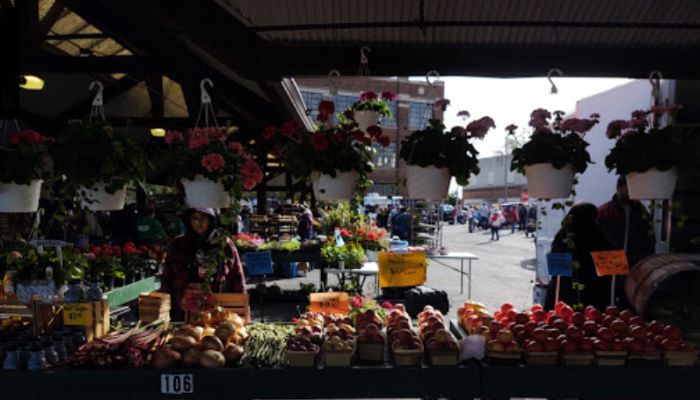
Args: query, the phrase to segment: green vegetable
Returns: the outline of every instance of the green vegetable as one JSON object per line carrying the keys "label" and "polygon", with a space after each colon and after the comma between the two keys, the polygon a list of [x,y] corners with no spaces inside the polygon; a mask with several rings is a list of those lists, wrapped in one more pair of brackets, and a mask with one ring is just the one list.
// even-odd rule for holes
{"label": "green vegetable", "polygon": [[249,336],[245,345],[245,350],[240,362],[244,368],[273,368],[284,367],[287,365],[286,352],[286,345],[288,338],[294,334],[294,326],[289,324],[269,323],[256,323],[248,326]]}

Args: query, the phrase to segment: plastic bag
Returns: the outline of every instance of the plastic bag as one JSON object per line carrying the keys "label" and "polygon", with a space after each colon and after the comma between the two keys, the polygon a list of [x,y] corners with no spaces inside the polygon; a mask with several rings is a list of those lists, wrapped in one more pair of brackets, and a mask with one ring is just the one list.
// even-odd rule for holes
{"label": "plastic bag", "polygon": [[469,335],[463,339],[460,343],[460,362],[466,361],[470,359],[483,359],[485,356],[485,338],[481,335]]}

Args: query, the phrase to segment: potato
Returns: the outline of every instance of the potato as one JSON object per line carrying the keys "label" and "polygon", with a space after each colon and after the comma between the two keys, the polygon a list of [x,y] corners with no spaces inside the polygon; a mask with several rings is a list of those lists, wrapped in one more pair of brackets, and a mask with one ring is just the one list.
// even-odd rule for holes
{"label": "potato", "polygon": [[218,337],[214,336],[205,336],[202,340],[200,346],[201,350],[205,351],[208,350],[214,350],[219,352],[223,351],[224,346],[222,342]]}
{"label": "potato", "polygon": [[244,351],[244,347],[234,344],[228,344],[225,349],[223,353],[225,357],[228,364],[235,364],[242,356]]}
{"label": "potato", "polygon": [[163,348],[156,352],[151,363],[151,366],[157,369],[167,369],[174,368],[178,363],[182,357],[180,353],[174,350],[166,348]]}
{"label": "potato", "polygon": [[172,338],[170,343],[172,348],[177,351],[184,352],[188,350],[197,346],[198,344],[197,340],[191,336],[185,335],[177,335]]}
{"label": "potato", "polygon": [[215,368],[223,368],[226,362],[226,359],[222,353],[218,351],[212,350],[205,350],[200,357],[200,365],[204,368],[210,369]]}
{"label": "potato", "polygon": [[200,359],[202,352],[198,349],[192,348],[187,351],[183,354],[182,362],[184,366],[189,368],[196,367],[200,365]]}

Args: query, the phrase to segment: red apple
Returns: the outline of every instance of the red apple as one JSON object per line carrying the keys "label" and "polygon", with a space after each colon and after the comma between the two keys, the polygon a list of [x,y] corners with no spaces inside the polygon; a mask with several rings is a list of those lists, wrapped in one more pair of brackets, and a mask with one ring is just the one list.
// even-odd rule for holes
{"label": "red apple", "polygon": [[675,326],[669,325],[664,328],[663,335],[667,338],[674,340],[680,341],[682,337],[682,333],[680,329]]}
{"label": "red apple", "polygon": [[543,343],[544,351],[550,352],[552,351],[556,351],[560,348],[558,343],[555,339],[551,338],[548,337]]}
{"label": "red apple", "polygon": [[632,340],[628,342],[628,347],[627,347],[629,351],[635,353],[639,353],[643,351],[644,349],[644,342],[641,340],[636,338],[632,338]]}
{"label": "red apple", "polygon": [[668,338],[663,340],[661,344],[661,348],[665,351],[678,351],[680,347],[680,343],[681,344],[679,340],[671,339]]}
{"label": "red apple", "polygon": [[549,325],[553,325],[554,321],[558,320],[560,319],[558,315],[554,314],[555,315],[548,315],[546,321],[547,324]]}
{"label": "red apple", "polygon": [[610,315],[617,318],[618,316],[619,318],[620,313],[619,309],[615,306],[609,306],[605,309],[605,313],[606,315]]}
{"label": "red apple", "polygon": [[679,349],[679,351],[693,353],[697,352],[696,351],[695,347],[686,343],[681,343]]}
{"label": "red apple", "polygon": [[547,319],[547,315],[545,311],[541,310],[534,310],[532,314],[532,320],[537,322],[544,321]]}
{"label": "red apple", "polygon": [[645,327],[640,326],[632,326],[628,328],[628,336],[636,338],[642,340],[646,340],[647,336],[647,332]]}
{"label": "red apple", "polygon": [[516,317],[518,313],[515,309],[511,309],[506,313],[506,317],[512,322],[514,322]]}
{"label": "red apple", "polygon": [[639,316],[637,316],[635,315],[630,318],[628,322],[629,325],[644,325],[644,323],[643,319]]}
{"label": "red apple", "polygon": [[503,318],[504,317],[503,313],[499,310],[494,313],[494,318],[495,320],[499,320]]}
{"label": "red apple", "polygon": [[525,330],[525,326],[521,324],[513,324],[510,329],[513,334],[513,335],[517,335],[518,333],[526,331]]}
{"label": "red apple", "polygon": [[647,326],[648,330],[656,334],[662,334],[665,328],[664,324],[656,320],[647,323]]}
{"label": "red apple", "polygon": [[656,335],[653,340],[654,343],[657,347],[661,347],[662,342],[667,338],[662,335]]}
{"label": "red apple", "polygon": [[534,304],[531,308],[530,310],[534,313],[535,311],[539,311],[543,310],[543,306],[539,304]]}
{"label": "red apple", "polygon": [[563,333],[559,330],[555,328],[549,328],[551,329],[547,329],[547,336],[552,338],[556,338]]}
{"label": "red apple", "polygon": [[559,313],[560,317],[566,321],[571,321],[572,317],[573,317],[574,311],[570,306],[566,305],[560,309]]}
{"label": "red apple", "polygon": [[579,349],[582,351],[593,351],[594,349],[593,339],[587,337],[583,337],[578,343]]}
{"label": "red apple", "polygon": [[619,315],[619,318],[628,323],[629,323],[630,319],[634,316],[634,313],[630,310],[626,309],[626,310],[621,311]]}
{"label": "red apple", "polygon": [[589,316],[592,311],[595,310],[597,311],[597,309],[596,307],[592,305],[588,305],[584,310],[584,315],[588,318],[590,319]]}
{"label": "red apple", "polygon": [[562,332],[563,332],[567,329],[568,325],[563,319],[557,319],[551,324],[553,328],[557,329]]}
{"label": "red apple", "polygon": [[588,315],[587,316],[588,319],[597,323],[600,324],[603,318],[603,317],[600,311],[596,309],[592,309]]}
{"label": "red apple", "polygon": [[622,340],[616,338],[612,344],[612,351],[623,351],[627,350],[627,343]]}
{"label": "red apple", "polygon": [[520,347],[517,342],[513,341],[510,342],[504,345],[505,352],[506,351],[512,352],[516,352],[520,351]]}
{"label": "red apple", "polygon": [[616,318],[610,315],[605,315],[602,319],[602,325],[606,327],[610,327],[611,324]]}
{"label": "red apple", "polygon": [[564,339],[560,344],[560,349],[564,351],[575,351],[579,348],[578,347],[576,342],[571,341]]}
{"label": "red apple", "polygon": [[537,341],[542,342],[548,337],[547,332],[545,329],[541,328],[537,328],[532,331],[532,332],[530,336],[532,339]]}
{"label": "red apple", "polygon": [[610,329],[614,332],[617,333],[621,332],[626,333],[627,331],[627,324],[623,320],[618,318],[619,319],[615,319],[610,325]]}
{"label": "red apple", "polygon": [[643,348],[643,352],[648,352],[646,353],[653,352],[657,352],[659,349],[657,345],[652,341],[646,341]]}
{"label": "red apple", "polygon": [[503,343],[507,343],[513,340],[513,335],[511,331],[504,329],[502,329],[498,331],[497,336],[496,336],[499,341]]}
{"label": "red apple", "polygon": [[574,326],[571,326],[567,328],[566,333],[567,339],[574,342],[578,342],[580,340],[584,337],[584,333],[581,329]]}
{"label": "red apple", "polygon": [[541,352],[545,349],[542,343],[537,341],[532,340],[527,342],[526,346],[526,350],[530,352]]}
{"label": "red apple", "polygon": [[608,341],[599,339],[595,339],[593,342],[594,348],[599,351],[610,351],[611,347],[611,343]]}
{"label": "red apple", "polygon": [[597,332],[596,335],[597,338],[605,341],[610,342],[614,339],[614,335],[612,331],[605,327],[600,327]]}
{"label": "red apple", "polygon": [[511,304],[509,303],[505,303],[501,306],[500,310],[503,315],[507,315],[508,312],[514,308],[515,307]]}
{"label": "red apple", "polygon": [[560,301],[559,302],[555,304],[554,311],[558,314],[559,314],[561,309],[567,306],[566,302]]}
{"label": "red apple", "polygon": [[487,348],[492,351],[500,351],[500,352],[504,351],[504,344],[501,342],[497,340],[492,340],[488,342],[487,343]]}
{"label": "red apple", "polygon": [[558,342],[557,343],[561,344],[563,341],[567,339],[566,335],[564,334],[562,334],[558,336],[554,339]]}
{"label": "red apple", "polygon": [[586,322],[586,318],[585,315],[579,312],[575,312],[572,317],[572,323],[576,326],[580,328],[582,328],[585,322]]}
{"label": "red apple", "polygon": [[499,322],[495,321],[492,321],[489,323],[489,327],[490,331],[495,333],[503,329],[503,324],[502,324]]}
{"label": "red apple", "polygon": [[524,331],[522,331],[515,335],[516,340],[520,343],[522,343],[526,342],[529,338],[529,335]]}
{"label": "red apple", "polygon": [[530,321],[524,325],[524,331],[529,334],[532,333],[533,330],[537,328],[537,324],[533,321]]}
{"label": "red apple", "polygon": [[517,313],[514,319],[514,320],[516,323],[517,324],[521,324],[523,325],[530,321],[530,316],[526,313]]}
{"label": "red apple", "polygon": [[598,325],[593,321],[584,321],[583,328],[586,337],[594,337],[598,329]]}

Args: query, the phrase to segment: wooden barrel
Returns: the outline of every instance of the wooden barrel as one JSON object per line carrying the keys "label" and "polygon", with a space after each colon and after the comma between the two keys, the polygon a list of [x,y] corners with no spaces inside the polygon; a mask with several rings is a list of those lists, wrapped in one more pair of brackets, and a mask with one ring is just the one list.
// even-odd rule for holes
{"label": "wooden barrel", "polygon": [[673,255],[663,254],[650,256],[638,262],[625,279],[625,292],[630,303],[636,310],[639,315],[646,317],[650,300],[663,289],[666,292],[672,292],[673,288],[667,286],[680,282],[677,278],[684,278],[681,280],[686,281],[685,277],[692,279],[700,279],[700,266],[688,261]]}

